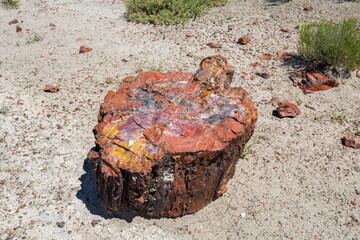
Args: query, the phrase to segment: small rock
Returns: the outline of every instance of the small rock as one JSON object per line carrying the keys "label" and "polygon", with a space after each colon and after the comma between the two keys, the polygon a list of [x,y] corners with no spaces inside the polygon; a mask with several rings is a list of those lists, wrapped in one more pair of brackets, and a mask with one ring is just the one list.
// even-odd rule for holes
{"label": "small rock", "polygon": [[86,53],[92,51],[92,48],[84,46],[80,46],[79,54],[80,53]]}
{"label": "small rock", "polygon": [[360,140],[358,136],[352,135],[349,135],[345,136],[341,139],[344,146],[349,147],[356,149],[360,149]]}
{"label": "small rock", "polygon": [[9,25],[20,23],[19,22],[17,19],[15,19],[11,21],[10,20]]}
{"label": "small rock", "polygon": [[296,104],[293,103],[288,101],[285,101],[278,103],[277,113],[280,118],[289,117],[293,118],[294,117],[301,114],[301,113]]}
{"label": "small rock", "polygon": [[47,85],[44,87],[44,91],[47,92],[55,93],[59,91],[60,89],[60,87],[58,86]]}
{"label": "small rock", "polygon": [[246,214],[247,213],[241,213],[241,217],[244,218],[245,218]]}
{"label": "small rock", "polygon": [[239,44],[244,45],[251,42],[251,39],[250,38],[246,36],[243,36],[239,38],[237,42]]}
{"label": "small rock", "polygon": [[261,56],[260,55],[259,59],[264,60],[271,60],[272,56],[271,54],[265,54]]}
{"label": "small rock", "polygon": [[63,221],[59,222],[56,222],[56,224],[59,228],[63,228],[65,226],[65,222]]}
{"label": "small rock", "polygon": [[125,59],[120,60],[123,62],[128,62],[128,60],[124,58]]}
{"label": "small rock", "polygon": [[16,32],[21,32],[22,30],[22,29],[18,24],[16,27]]}
{"label": "small rock", "polygon": [[358,69],[356,73],[356,77],[360,78],[360,69]]}
{"label": "small rock", "polygon": [[303,8],[304,8],[304,11],[312,11],[313,9],[313,7],[311,5],[307,4],[305,4]]}
{"label": "small rock", "polygon": [[350,201],[351,204],[355,206],[357,205],[357,202],[355,201]]}
{"label": "small rock", "polygon": [[187,53],[186,56],[188,57],[192,57],[194,55],[191,53]]}
{"label": "small rock", "polygon": [[274,98],[270,98],[272,99],[270,100],[265,104],[272,104],[276,103],[277,104],[281,102],[282,101],[278,98],[276,97],[272,97]]}
{"label": "small rock", "polygon": [[190,38],[190,37],[194,37],[194,35],[190,34],[186,34],[185,37]]}
{"label": "small rock", "polygon": [[99,220],[92,220],[91,223],[92,227],[94,227],[101,221]]}
{"label": "small rock", "polygon": [[271,75],[267,73],[263,73],[257,72],[255,73],[258,77],[259,76],[265,79],[271,78],[270,77]]}
{"label": "small rock", "polygon": [[233,29],[233,25],[228,25],[228,31],[234,30]]}
{"label": "small rock", "polygon": [[206,44],[211,48],[222,48],[222,45],[221,44],[211,43]]}
{"label": "small rock", "polygon": [[282,51],[279,51],[275,54],[277,54],[276,59],[279,60],[288,60],[294,58],[294,55],[290,53]]}
{"label": "small rock", "polygon": [[319,13],[321,14],[325,14],[327,12],[324,10],[320,10]]}
{"label": "small rock", "polygon": [[252,67],[256,67],[260,65],[260,63],[258,62],[256,62],[249,65]]}
{"label": "small rock", "polygon": [[291,30],[284,28],[279,29],[283,32],[287,32],[288,33],[293,32]]}
{"label": "small rock", "polygon": [[49,26],[52,27],[56,27],[56,25],[52,23],[50,23]]}

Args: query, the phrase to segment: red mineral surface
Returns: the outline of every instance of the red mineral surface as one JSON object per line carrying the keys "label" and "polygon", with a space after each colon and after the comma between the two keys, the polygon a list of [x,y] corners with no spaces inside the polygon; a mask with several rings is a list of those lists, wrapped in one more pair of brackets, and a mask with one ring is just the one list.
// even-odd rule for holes
{"label": "red mineral surface", "polygon": [[226,192],[226,184],[234,174],[236,163],[242,153],[244,146],[252,136],[257,118],[257,113],[253,103],[244,89],[238,87],[230,88],[231,80],[235,69],[229,65],[226,58],[218,55],[203,60],[198,71],[194,74],[188,73],[173,73],[143,72],[138,75],[125,78],[117,91],[109,91],[101,105],[98,117],[99,122],[94,129],[96,147],[89,152],[88,156],[102,201],[108,209],[115,211],[127,208],[151,217],[175,217],[196,212]]}

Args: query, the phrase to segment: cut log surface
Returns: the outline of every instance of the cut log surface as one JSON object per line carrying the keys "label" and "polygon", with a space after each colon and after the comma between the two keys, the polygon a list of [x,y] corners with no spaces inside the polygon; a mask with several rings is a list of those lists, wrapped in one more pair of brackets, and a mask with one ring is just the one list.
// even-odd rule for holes
{"label": "cut log surface", "polygon": [[196,212],[226,192],[226,184],[235,172],[235,165],[254,130],[257,117],[257,113],[253,103],[243,88],[230,88],[234,70],[223,56],[218,55],[204,59],[196,73],[173,73],[143,72],[135,77],[126,77],[117,92],[109,91],[101,106],[98,118],[99,122],[94,129],[96,147],[87,155],[95,175],[96,184],[103,202],[108,209],[115,211],[128,208],[148,216],[157,217],[175,217]]}

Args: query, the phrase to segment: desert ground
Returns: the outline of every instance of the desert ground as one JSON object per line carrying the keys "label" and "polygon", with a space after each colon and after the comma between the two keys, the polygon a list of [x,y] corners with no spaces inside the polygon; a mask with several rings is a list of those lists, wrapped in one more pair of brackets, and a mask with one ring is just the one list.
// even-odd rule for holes
{"label": "desert ground", "polygon": [[[337,3],[331,0],[304,1],[296,0],[284,4],[272,5],[260,0],[231,0],[223,7],[213,8],[205,15],[183,25],[167,26],[134,23],[126,20],[124,2],[108,0],[47,0],[23,1],[19,9],[0,9],[0,232],[0,239],[263,239],[360,239],[360,151],[342,146],[340,138],[360,130],[360,80],[353,71],[349,77],[337,77],[340,85],[329,90],[306,95],[290,81],[289,75],[297,66],[287,64],[275,58],[277,50],[297,53],[298,25],[323,18],[338,21],[351,17],[360,18],[360,3],[352,2]],[[235,175],[228,185],[228,192],[197,213],[173,219],[166,218],[154,219],[142,217],[128,211],[117,213],[108,212],[99,202],[86,159],[87,153],[94,145],[93,128],[96,124],[99,107],[108,90],[116,90],[124,78],[146,70],[195,72],[202,58],[217,54],[224,55],[236,70],[232,85],[244,87],[255,103],[259,116],[254,134],[248,144],[245,156],[238,161]],[[280,119],[272,115],[277,106],[267,103],[272,97],[298,102],[301,113],[298,117]],[[59,85],[61,91],[54,93],[44,92],[44,85]],[[248,35],[252,41],[245,45],[237,44],[238,37]],[[256,75],[254,71],[265,72],[271,75],[267,80]],[[79,54],[80,45],[91,47],[91,52]],[[206,46],[210,42],[222,44],[222,48],[216,49]],[[262,60],[258,57],[268,53],[273,56],[271,60]],[[313,11],[303,11],[303,4],[312,4]],[[19,19],[19,24],[8,25],[13,19]],[[291,32],[281,32],[281,28],[288,28]],[[23,30],[16,33],[16,25]],[[251,66],[256,61],[259,65]]]}

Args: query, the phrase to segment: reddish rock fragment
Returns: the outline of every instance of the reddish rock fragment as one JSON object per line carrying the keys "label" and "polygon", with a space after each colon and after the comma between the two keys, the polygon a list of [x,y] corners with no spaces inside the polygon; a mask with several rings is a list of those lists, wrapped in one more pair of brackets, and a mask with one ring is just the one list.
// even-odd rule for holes
{"label": "reddish rock fragment", "polygon": [[18,24],[16,27],[16,32],[21,32],[22,30],[22,29]]}
{"label": "reddish rock fragment", "polygon": [[186,34],[185,37],[189,38],[195,36],[191,34]]}
{"label": "reddish rock fragment", "polygon": [[311,5],[307,4],[306,3],[303,7],[304,11],[312,11],[313,9],[313,7]]}
{"label": "reddish rock fragment", "polygon": [[222,48],[222,45],[221,44],[211,43],[206,44],[211,48]]}
{"label": "reddish rock fragment", "polygon": [[287,32],[288,33],[293,32],[291,30],[284,28],[279,29],[283,32]]}
{"label": "reddish rock fragment", "polygon": [[86,53],[92,51],[92,48],[84,46],[80,46],[79,54],[80,53]]}
{"label": "reddish rock fragment", "polygon": [[261,56],[260,55],[259,59],[264,60],[271,60],[272,56],[271,54],[265,54]]}
{"label": "reddish rock fragment", "polygon": [[272,104],[276,103],[277,104],[281,102],[281,100],[279,98],[275,97],[271,98],[266,104]]}
{"label": "reddish rock fragment", "polygon": [[[254,131],[257,114],[253,103],[243,88],[229,88],[227,73],[232,76],[233,70],[224,57],[218,55],[204,59],[195,75],[188,73],[173,73],[143,72],[136,76],[125,78],[116,92],[109,91],[101,105],[98,117],[99,122],[94,129],[96,147],[88,153],[88,157],[94,174],[97,187],[101,199],[108,209],[115,211],[127,208],[152,217],[175,217],[196,212],[225,193],[228,180],[234,175],[236,162],[239,158],[244,147]],[[212,91],[213,78],[220,81]]]}
{"label": "reddish rock fragment", "polygon": [[243,36],[239,38],[237,42],[239,44],[244,45],[251,42],[251,39],[250,38],[246,36]]}
{"label": "reddish rock fragment", "polygon": [[249,65],[252,67],[256,67],[260,65],[260,63],[258,62],[256,62]]}
{"label": "reddish rock fragment", "polygon": [[280,118],[289,117],[296,117],[296,116],[301,114],[301,113],[296,104],[293,103],[288,101],[285,101],[278,103],[277,113]]}
{"label": "reddish rock fragment", "polygon": [[352,135],[349,135],[345,136],[341,139],[344,146],[349,147],[356,149],[360,149],[360,140],[358,136]]}
{"label": "reddish rock fragment", "polygon": [[300,71],[298,72],[292,73],[290,77],[292,81],[293,81],[295,86],[297,86],[303,90],[305,94],[312,93],[314,92],[327,90],[334,87],[336,87],[340,84],[333,79],[330,79],[324,75],[320,73],[315,72],[314,70],[309,69],[307,70]]}
{"label": "reddish rock fragment", "polygon": [[321,14],[325,14],[327,12],[324,10],[320,10],[319,13]]}
{"label": "reddish rock fragment", "polygon": [[258,76],[263,77],[261,78],[267,79],[271,77],[271,75],[267,73],[261,72],[263,73],[259,72],[254,73]]}
{"label": "reddish rock fragment", "polygon": [[357,205],[357,202],[355,201],[350,201],[351,204],[355,206]]}
{"label": "reddish rock fragment", "polygon": [[55,93],[59,91],[60,89],[60,87],[58,86],[47,85],[44,87],[44,91],[47,92]]}
{"label": "reddish rock fragment", "polygon": [[192,57],[194,55],[191,53],[187,53],[186,56],[188,57]]}
{"label": "reddish rock fragment", "polygon": [[56,25],[52,23],[50,23],[49,26],[54,28],[55,26],[56,28]]}
{"label": "reddish rock fragment", "polygon": [[281,51],[277,51],[276,55],[277,53],[276,59],[279,60],[289,60],[293,58],[295,56],[292,54],[287,52]]}
{"label": "reddish rock fragment", "polygon": [[17,19],[15,19],[11,21],[10,20],[9,25],[20,23],[19,22]]}

